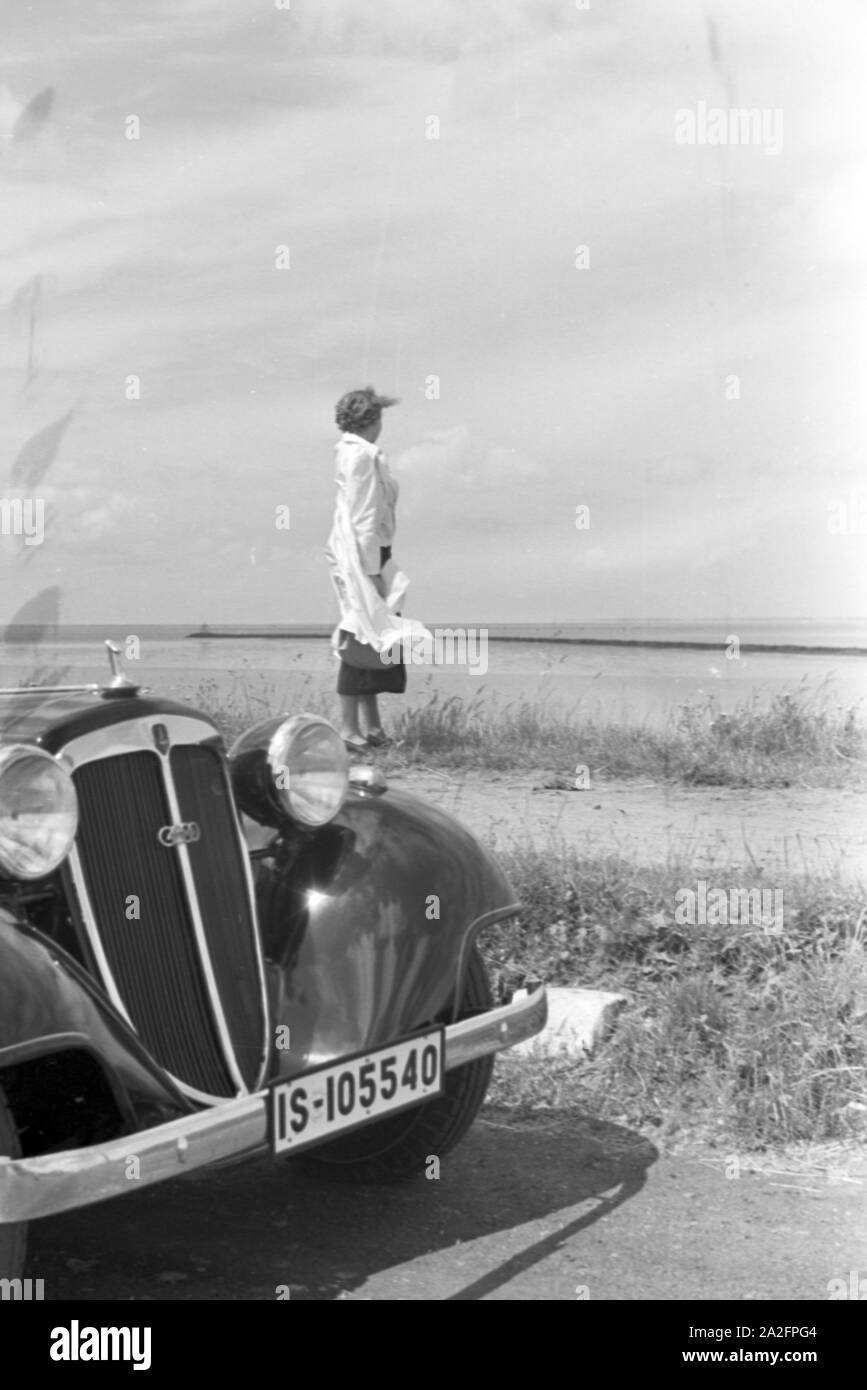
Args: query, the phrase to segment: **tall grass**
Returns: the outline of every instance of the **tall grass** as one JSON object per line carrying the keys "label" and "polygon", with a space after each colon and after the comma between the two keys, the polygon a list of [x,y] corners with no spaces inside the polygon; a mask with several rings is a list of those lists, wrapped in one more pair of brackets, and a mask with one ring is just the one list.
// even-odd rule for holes
{"label": "tall grass", "polygon": [[551,984],[596,986],[625,992],[630,1000],[612,1036],[590,1062],[505,1058],[498,1069],[493,1098],[513,1105],[578,1104],[601,1116],[671,1133],[684,1129],[754,1148],[796,1141],[867,1136],[867,910],[863,889],[822,879],[790,875],[768,884],[716,871],[712,884],[725,889],[762,886],[783,889],[784,921],[779,936],[752,925],[684,926],[675,921],[676,893],[695,884],[695,872],[686,865],[639,866],[613,856],[588,859],[554,844],[547,852],[526,848],[499,855],[525,907],[519,921],[501,924],[485,933],[484,948],[493,973],[504,985],[537,975]]}
{"label": "tall grass", "polygon": [[452,767],[494,769],[543,768],[559,775],[568,787],[577,767],[587,767],[592,779],[642,778],[696,785],[744,786],[841,785],[864,782],[867,732],[855,709],[834,705],[823,689],[813,693],[804,688],[776,695],[765,705],[756,697],[722,714],[713,700],[682,705],[660,729],[645,723],[616,724],[586,716],[579,707],[565,709],[545,700],[502,703],[480,694],[469,700],[433,694],[426,703],[398,713],[394,728],[403,762]]}
{"label": "tall grass", "polygon": [[[867,730],[857,710],[834,704],[825,686],[811,692],[804,684],[763,703],[756,697],[723,714],[712,700],[681,705],[661,728],[645,723],[611,723],[590,717],[578,706],[566,708],[546,699],[503,702],[485,691],[467,699],[433,693],[426,701],[407,707],[392,705],[395,747],[379,757],[389,768],[424,766],[450,769],[549,772],[551,787],[572,788],[578,767],[587,767],[590,780],[639,779],[696,786],[762,787],[811,786],[867,786]],[[210,712],[230,741],[253,721],[283,710],[306,710],[336,719],[335,698],[310,678],[294,681],[257,678],[244,671],[233,676],[230,684],[211,678],[178,688],[177,693]]]}
{"label": "tall grass", "polygon": [[253,675],[248,671],[233,671],[224,676],[209,676],[173,683],[168,692],[171,698],[191,704],[204,711],[216,722],[228,744],[255,723],[282,713],[314,713],[334,721],[336,714],[333,694],[324,694],[321,684],[309,676],[292,680]]}

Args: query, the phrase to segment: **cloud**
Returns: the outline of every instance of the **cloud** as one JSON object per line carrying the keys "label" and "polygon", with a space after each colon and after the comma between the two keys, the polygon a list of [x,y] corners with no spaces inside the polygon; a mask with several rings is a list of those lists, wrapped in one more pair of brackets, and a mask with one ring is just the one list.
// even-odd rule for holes
{"label": "cloud", "polygon": [[[567,3],[365,5],[349,0],[253,7],[163,0],[127,11],[106,0],[82,0],[73,27],[20,7],[7,37],[17,56],[0,91],[0,133],[11,131],[28,97],[52,83],[58,113],[37,141],[0,141],[0,160],[16,206],[16,239],[0,260],[0,296],[41,275],[43,290],[34,344],[37,375],[22,398],[28,327],[19,317],[0,355],[0,390],[12,440],[23,441],[80,401],[78,417],[49,473],[59,518],[50,543],[69,565],[70,602],[83,621],[97,604],[145,602],[155,619],[173,608],[179,578],[220,612],[247,602],[249,619],[280,621],[291,596],[310,605],[302,618],[331,612],[321,554],[332,508],[332,403],[344,388],[367,379],[404,397],[384,436],[402,486],[398,543],[429,610],[459,599],[529,617],[578,605],[711,603],[714,584],[762,607],[773,592],[763,539],[789,487],[796,502],[814,471],[858,467],[861,399],[851,280],[864,253],[855,233],[860,86],[852,13],[832,3],[835,25],[779,3],[714,5],[716,61],[700,9],[674,0],[663,19],[634,0],[581,11]],[[727,86],[741,103],[784,107],[787,142],[777,160],[750,149],[677,148],[671,132],[677,106],[725,99]],[[814,606],[837,607],[842,559],[831,572],[812,549]],[[595,527],[582,551],[573,525],[576,504],[591,505]],[[292,504],[292,532],[274,537],[274,505]],[[706,594],[683,584],[684,569],[705,575]],[[291,269],[275,269],[275,246],[291,246]],[[128,374],[141,377],[141,400],[125,399]],[[141,118],[141,139],[125,139],[128,114]],[[737,401],[724,396],[732,373],[742,385]],[[589,246],[589,267],[576,267],[577,245]],[[426,138],[431,113],[440,120],[439,139]],[[441,382],[437,400],[424,389],[432,374]]]}

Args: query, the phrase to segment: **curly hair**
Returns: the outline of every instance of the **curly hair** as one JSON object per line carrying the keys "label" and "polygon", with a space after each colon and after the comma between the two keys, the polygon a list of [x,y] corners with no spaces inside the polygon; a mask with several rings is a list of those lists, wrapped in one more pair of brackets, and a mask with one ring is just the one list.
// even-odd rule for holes
{"label": "curly hair", "polygon": [[371,386],[346,392],[337,403],[335,410],[335,422],[341,431],[354,432],[374,424],[380,419],[383,408],[397,404],[397,399],[378,395]]}

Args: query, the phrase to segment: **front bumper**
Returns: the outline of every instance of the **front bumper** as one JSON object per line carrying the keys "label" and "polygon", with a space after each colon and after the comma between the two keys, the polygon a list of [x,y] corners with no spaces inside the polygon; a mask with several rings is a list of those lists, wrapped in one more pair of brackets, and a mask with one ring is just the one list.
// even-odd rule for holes
{"label": "front bumper", "polygon": [[[267,1151],[267,1089],[108,1143],[25,1159],[0,1158],[0,1223],[22,1222],[102,1201],[237,1156],[254,1156]],[[541,987],[517,1001],[446,1027],[445,1070],[450,1070],[485,1055],[507,1048],[539,1033],[547,1020],[547,996]],[[134,1154],[140,1161],[135,1181],[129,1178],[129,1160]],[[300,1143],[293,1153],[306,1147]]]}

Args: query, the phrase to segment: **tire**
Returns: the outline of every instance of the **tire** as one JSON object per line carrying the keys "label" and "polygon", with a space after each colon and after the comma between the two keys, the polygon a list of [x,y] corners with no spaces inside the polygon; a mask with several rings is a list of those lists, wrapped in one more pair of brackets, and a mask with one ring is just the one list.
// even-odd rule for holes
{"label": "tire", "polygon": [[[12,1279],[21,1277],[24,1266],[26,1249],[27,1223],[17,1223],[13,1225],[0,1223],[0,1278]],[[0,1090],[0,1157],[19,1158],[21,1154],[17,1128],[1,1087]]]}
{"label": "tire", "polygon": [[[358,1183],[395,1183],[408,1180],[423,1172],[432,1156],[440,1159],[463,1138],[482,1106],[493,1069],[493,1055],[488,1055],[446,1073],[444,1093],[436,1099],[400,1112],[333,1141],[299,1157],[298,1163],[305,1171],[328,1180]],[[460,1018],[493,1008],[493,998],[484,962],[474,946],[470,954]]]}

